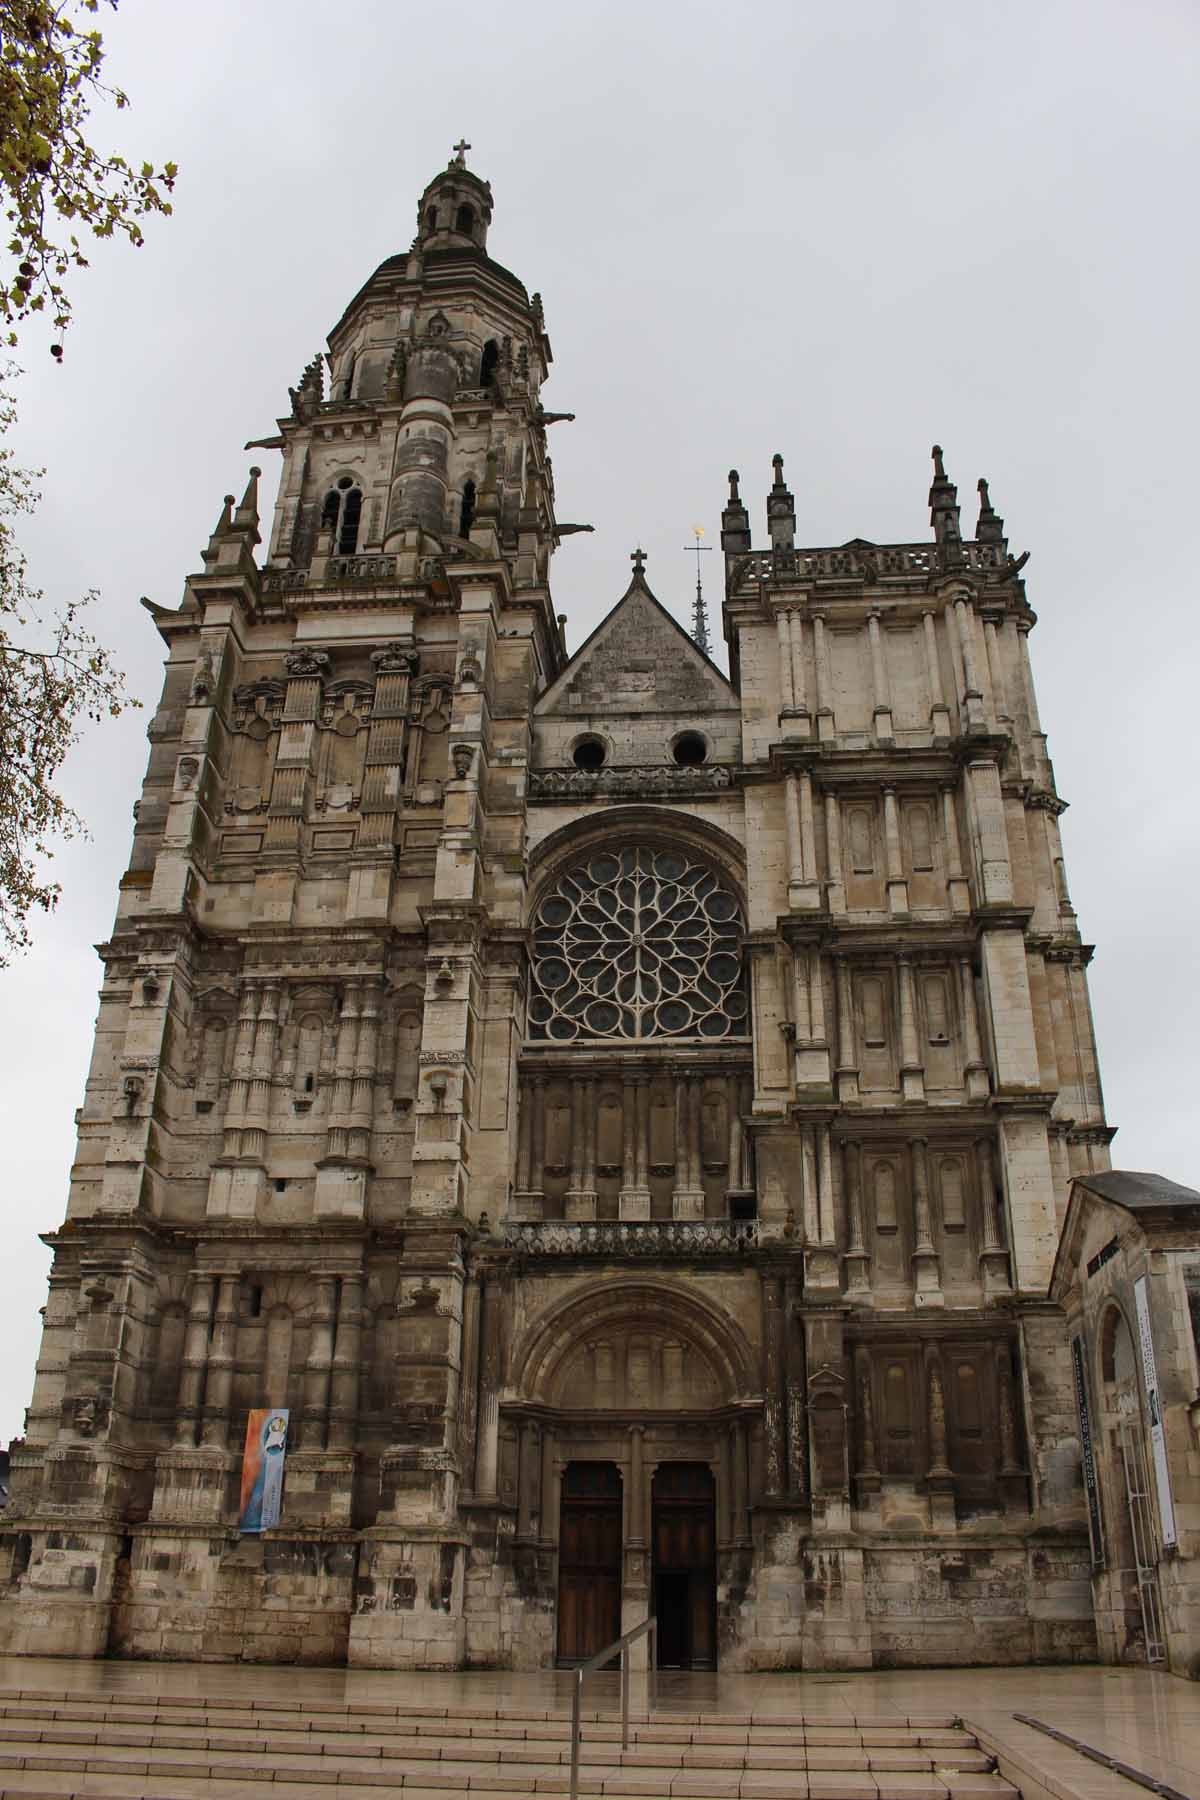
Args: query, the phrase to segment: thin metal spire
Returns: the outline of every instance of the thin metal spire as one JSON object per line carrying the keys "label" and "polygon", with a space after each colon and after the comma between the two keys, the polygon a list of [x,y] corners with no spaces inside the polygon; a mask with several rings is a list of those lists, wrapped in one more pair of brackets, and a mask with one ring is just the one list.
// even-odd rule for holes
{"label": "thin metal spire", "polygon": [[700,555],[712,548],[700,542],[704,535],[702,527],[693,527],[694,543],[684,547],[685,551],[696,554],[696,592],[693,604],[693,619],[691,635],[698,648],[711,659],[712,652],[706,607],[702,587]]}

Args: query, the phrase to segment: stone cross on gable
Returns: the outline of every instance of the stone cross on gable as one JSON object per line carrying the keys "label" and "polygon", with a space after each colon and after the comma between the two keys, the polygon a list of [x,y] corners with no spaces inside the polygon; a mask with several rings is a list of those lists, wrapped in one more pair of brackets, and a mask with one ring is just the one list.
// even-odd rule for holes
{"label": "stone cross on gable", "polygon": [[643,576],[646,559],[646,554],[639,546],[631,555],[630,559],[633,564],[633,571],[635,578]]}
{"label": "stone cross on gable", "polygon": [[459,166],[465,166],[465,153],[473,146],[462,138],[458,143],[452,147],[455,153],[455,163]]}

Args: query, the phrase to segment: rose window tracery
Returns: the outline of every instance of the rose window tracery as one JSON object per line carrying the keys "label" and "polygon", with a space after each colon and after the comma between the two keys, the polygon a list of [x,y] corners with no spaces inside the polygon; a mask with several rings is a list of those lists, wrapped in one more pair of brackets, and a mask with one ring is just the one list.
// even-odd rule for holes
{"label": "rose window tracery", "polygon": [[529,1015],[530,1037],[563,1042],[590,1039],[698,1038],[711,1041],[748,1034],[748,1008],[741,960],[742,914],[736,895],[708,866],[677,850],[631,847],[618,851],[598,850],[564,874],[539,904],[533,927],[533,981]]}

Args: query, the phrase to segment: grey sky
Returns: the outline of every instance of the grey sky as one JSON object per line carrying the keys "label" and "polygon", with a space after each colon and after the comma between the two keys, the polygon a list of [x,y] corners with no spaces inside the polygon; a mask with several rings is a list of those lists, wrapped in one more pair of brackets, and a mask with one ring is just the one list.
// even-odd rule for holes
{"label": "grey sky", "polygon": [[[175,604],[226,493],[245,483],[244,440],[269,434],[301,369],[373,267],[412,240],[417,196],[462,133],[496,197],[490,251],[543,296],[557,362],[545,403],[579,415],[553,435],[559,518],[596,524],[556,556],[554,590],[574,647],[623,590],[638,540],[657,595],[686,621],[695,564],[681,553],[695,523],[715,542],[728,467],[739,466],[759,542],[772,452],[783,451],[804,544],[925,538],[930,443],[941,441],[972,532],[976,477],[986,474],[1016,550],[1029,549],[1035,679],[1061,791],[1070,884],[1084,934],[1098,946],[1091,982],[1116,1163],[1200,1185],[1194,1034],[1200,1003],[1195,713],[1197,585],[1194,566],[1197,71],[1200,19],[1192,4],[1021,4],[992,8],[873,3],[736,8],[723,3],[408,6],[125,0],[107,32],[111,75],[135,102],[104,139],[181,166],[174,219],[151,225],[145,250],[104,249],[73,286],[79,313],[61,370],[35,335],[23,350],[21,455],[48,468],[43,506],[23,540],[51,598],[100,587],[99,624],[151,711],[160,686],[160,643],[136,597]],[[47,1258],[35,1236],[61,1221],[100,971],[91,946],[109,932],[145,758],[146,713],[96,731],[68,770],[69,792],[91,821],[95,840],[58,858],[65,899],[26,959],[0,978],[0,1100],[7,1180],[0,1290],[0,1434],[17,1432],[30,1387]],[[705,558],[714,619],[719,618],[719,556]],[[277,457],[257,452],[273,498]]]}

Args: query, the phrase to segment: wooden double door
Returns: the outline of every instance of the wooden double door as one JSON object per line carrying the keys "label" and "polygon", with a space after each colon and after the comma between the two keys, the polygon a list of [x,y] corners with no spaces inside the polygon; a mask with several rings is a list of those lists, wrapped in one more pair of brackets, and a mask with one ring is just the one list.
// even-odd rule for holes
{"label": "wooden double door", "polygon": [[[715,1487],[711,1470],[702,1463],[662,1463],[654,1475],[651,1493],[652,1578],[651,1607],[658,1620],[657,1665],[664,1669],[716,1669],[716,1562]],[[620,1472],[614,1463],[571,1462],[564,1471],[560,1515],[557,1661],[567,1666],[586,1661],[620,1636],[623,1544],[623,1492]]]}
{"label": "wooden double door", "polygon": [[558,1663],[569,1666],[587,1660],[621,1635],[622,1527],[622,1485],[620,1471],[611,1463],[572,1462],[564,1469],[559,1536]]}
{"label": "wooden double door", "polygon": [[669,1463],[658,1466],[652,1485],[652,1608],[657,1618],[657,1666],[663,1669],[716,1669],[716,1565],[715,1486],[710,1468],[699,1463]]}

